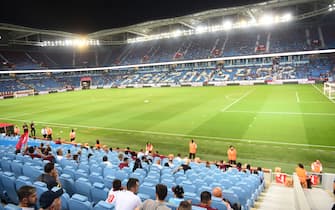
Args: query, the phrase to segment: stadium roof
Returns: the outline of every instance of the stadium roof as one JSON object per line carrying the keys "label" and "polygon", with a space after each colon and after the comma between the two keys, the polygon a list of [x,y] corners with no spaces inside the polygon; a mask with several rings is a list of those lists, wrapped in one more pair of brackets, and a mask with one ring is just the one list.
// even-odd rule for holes
{"label": "stadium roof", "polygon": [[[333,4],[335,0],[272,0],[268,1],[238,6],[233,6],[222,8],[208,10],[188,15],[170,18],[148,21],[132,25],[122,27],[100,30],[86,35],[88,39],[96,39],[100,40],[102,44],[111,45],[125,44],[127,39],[139,37],[145,37],[154,34],[172,32],[176,30],[182,30],[195,29],[199,26],[207,26],[219,24],[228,19],[237,21],[243,19],[253,19],[257,18],[262,14],[269,12],[293,12],[293,16],[299,20],[310,18],[329,13],[328,6]],[[0,23],[0,45],[14,44],[27,45],[38,45],[42,41],[48,40],[75,39],[82,35],[73,33],[55,30],[47,30],[20,26],[7,23]]]}

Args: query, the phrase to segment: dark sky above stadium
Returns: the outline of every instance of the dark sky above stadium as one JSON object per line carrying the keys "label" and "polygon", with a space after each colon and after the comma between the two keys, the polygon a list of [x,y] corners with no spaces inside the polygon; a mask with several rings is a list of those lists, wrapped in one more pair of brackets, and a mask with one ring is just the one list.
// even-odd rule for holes
{"label": "dark sky above stadium", "polygon": [[185,15],[212,9],[243,5],[262,1],[242,0],[86,0],[78,1],[70,0],[66,1],[62,0],[54,1],[46,0],[42,1],[38,0],[5,0],[1,2],[0,22],[13,24],[41,29],[55,30],[59,30],[68,32],[84,34],[94,32],[99,30],[126,26],[147,21],[173,17]]}

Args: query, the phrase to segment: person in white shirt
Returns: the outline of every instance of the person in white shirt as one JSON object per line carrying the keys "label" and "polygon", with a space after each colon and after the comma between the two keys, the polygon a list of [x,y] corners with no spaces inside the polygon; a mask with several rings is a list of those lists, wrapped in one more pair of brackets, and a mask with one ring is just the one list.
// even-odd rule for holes
{"label": "person in white shirt", "polygon": [[108,161],[108,158],[105,154],[105,157],[104,155],[102,159],[103,163],[104,164],[107,166],[112,166],[112,163]]}
{"label": "person in white shirt", "polygon": [[138,206],[142,204],[141,199],[136,195],[139,189],[139,180],[135,178],[129,178],[128,182],[127,183],[127,189],[126,191],[122,191],[118,193],[115,202],[115,210],[133,210]]}
{"label": "person in white shirt", "polygon": [[113,181],[112,188],[109,192],[108,196],[106,200],[106,202],[111,204],[115,204],[116,198],[121,191],[122,193],[123,188],[121,184],[121,180],[117,179],[116,179]]}

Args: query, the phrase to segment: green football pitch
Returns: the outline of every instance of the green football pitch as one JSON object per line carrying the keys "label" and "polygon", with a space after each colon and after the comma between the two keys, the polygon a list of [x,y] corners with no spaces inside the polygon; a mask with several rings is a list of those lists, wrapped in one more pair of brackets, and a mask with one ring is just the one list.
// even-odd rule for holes
{"label": "green football pitch", "polygon": [[70,129],[75,128],[77,135],[77,142],[94,145],[97,138],[102,143],[114,148],[118,147],[123,148],[128,146],[135,151],[144,148],[147,141],[152,141],[155,150],[162,154],[180,153],[185,157],[188,153],[188,143],[193,137],[198,145],[197,155],[203,160],[227,160],[226,152],[229,145],[234,145],[237,149],[239,162],[267,168],[281,167],[284,172],[292,173],[297,163],[302,162],[310,171],[310,164],[316,159],[320,159],[326,172],[335,172],[335,103],[322,95],[322,85],[290,85],[270,86],[260,85],[258,86],[198,87],[171,88],[109,89],[103,89],[69,92],[5,100],[0,100],[0,121],[18,124],[22,128],[22,123],[34,121],[36,125],[39,137],[42,126],[49,126],[53,128],[53,138],[61,137],[68,140]]}

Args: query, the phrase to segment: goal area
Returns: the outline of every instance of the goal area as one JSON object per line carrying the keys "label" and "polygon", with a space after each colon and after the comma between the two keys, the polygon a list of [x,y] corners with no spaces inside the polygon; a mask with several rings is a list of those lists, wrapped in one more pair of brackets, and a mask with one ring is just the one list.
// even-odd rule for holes
{"label": "goal area", "polygon": [[325,84],[324,82],[324,88],[323,90],[325,95],[330,99],[335,99],[335,83],[326,82]]}

